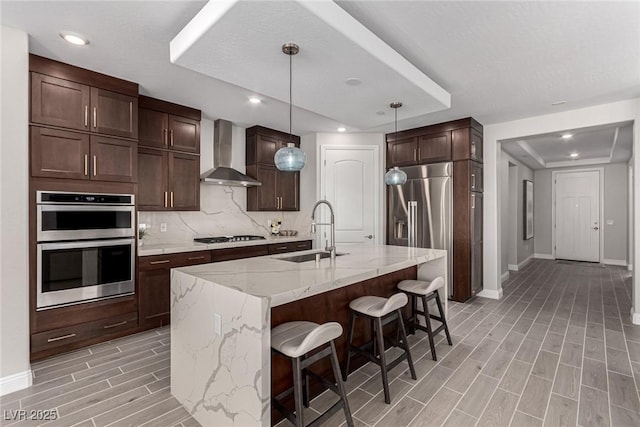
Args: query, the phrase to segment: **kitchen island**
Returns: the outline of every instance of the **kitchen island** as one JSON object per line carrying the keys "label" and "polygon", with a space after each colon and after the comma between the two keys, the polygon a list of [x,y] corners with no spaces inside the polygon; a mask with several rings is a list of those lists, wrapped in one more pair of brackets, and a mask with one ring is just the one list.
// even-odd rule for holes
{"label": "kitchen island", "polygon": [[[272,362],[270,344],[271,327],[288,320],[341,321],[348,309],[348,301],[363,294],[386,296],[393,292],[398,280],[413,278],[430,280],[438,276],[447,277],[447,251],[418,248],[364,245],[338,248],[338,253],[347,253],[333,259],[328,258],[297,263],[284,259],[313,252],[309,251],[201,265],[171,270],[171,392],[202,425],[228,426],[271,425]],[[273,383],[274,393],[283,385]],[[442,297],[446,309],[446,291]],[[277,375],[285,379],[287,373]]]}

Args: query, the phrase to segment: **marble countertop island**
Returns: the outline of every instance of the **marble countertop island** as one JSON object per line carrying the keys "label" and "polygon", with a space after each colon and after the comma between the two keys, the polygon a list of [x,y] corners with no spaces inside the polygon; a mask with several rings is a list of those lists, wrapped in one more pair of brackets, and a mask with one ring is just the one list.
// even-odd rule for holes
{"label": "marble countertop island", "polygon": [[[386,246],[363,245],[338,248],[338,253],[348,253],[335,258],[299,263],[282,260],[290,256],[318,252],[306,251],[186,267],[172,270],[171,289],[171,392],[202,425],[230,426],[271,425],[271,353],[270,346],[271,308],[279,306],[417,265],[417,278],[427,280],[442,276],[447,280],[447,253],[443,250]],[[308,307],[312,310],[322,307]]]}

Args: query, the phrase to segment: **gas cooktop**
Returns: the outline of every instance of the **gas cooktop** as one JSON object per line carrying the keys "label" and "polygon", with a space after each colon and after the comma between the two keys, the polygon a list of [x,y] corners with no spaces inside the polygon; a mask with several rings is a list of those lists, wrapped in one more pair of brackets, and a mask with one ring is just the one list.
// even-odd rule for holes
{"label": "gas cooktop", "polygon": [[236,242],[240,241],[263,240],[266,238],[262,236],[252,235],[238,235],[236,236],[226,236],[212,237],[194,238],[195,242],[208,244],[217,243]]}

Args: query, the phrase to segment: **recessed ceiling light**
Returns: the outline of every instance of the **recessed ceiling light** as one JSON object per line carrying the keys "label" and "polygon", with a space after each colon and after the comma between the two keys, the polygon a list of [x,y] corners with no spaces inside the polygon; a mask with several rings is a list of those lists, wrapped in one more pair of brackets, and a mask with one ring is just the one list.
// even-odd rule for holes
{"label": "recessed ceiling light", "polygon": [[67,31],[64,31],[59,33],[60,37],[61,37],[66,41],[71,44],[81,46],[89,44],[89,41],[85,38],[79,34]]}
{"label": "recessed ceiling light", "polygon": [[337,128],[337,131],[340,132],[345,132],[346,130],[346,128],[344,127],[341,127]]}
{"label": "recessed ceiling light", "polygon": [[570,153],[570,157],[574,158],[579,156],[579,154],[574,152],[575,153]]}
{"label": "recessed ceiling light", "polygon": [[251,97],[249,97],[249,102],[253,104],[260,104],[262,102],[260,98],[253,96]]}
{"label": "recessed ceiling light", "polygon": [[566,101],[556,101],[551,103],[551,106],[556,106],[561,105],[566,103]]}
{"label": "recessed ceiling light", "polygon": [[573,134],[563,134],[562,137],[564,139],[569,139],[573,137]]}
{"label": "recessed ceiling light", "polygon": [[357,86],[361,84],[362,82],[360,79],[356,78],[349,78],[345,80],[345,84],[351,86]]}

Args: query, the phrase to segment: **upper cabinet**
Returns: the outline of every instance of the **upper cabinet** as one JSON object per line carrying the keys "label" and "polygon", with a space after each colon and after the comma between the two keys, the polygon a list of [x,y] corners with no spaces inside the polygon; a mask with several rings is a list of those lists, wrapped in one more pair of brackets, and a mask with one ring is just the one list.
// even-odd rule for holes
{"label": "upper cabinet", "polygon": [[263,185],[256,187],[248,187],[247,192],[247,211],[299,211],[299,172],[292,172],[280,171],[275,167],[274,156],[278,149],[285,147],[290,140],[297,146],[300,147],[300,137],[286,133],[258,126],[254,126],[246,130],[246,155],[247,175],[259,180]]}
{"label": "upper cabinet", "polygon": [[472,118],[458,120],[389,134],[386,135],[387,147],[387,168],[398,166],[405,166],[461,160],[473,160],[482,162],[482,126]]}
{"label": "upper cabinet", "polygon": [[139,172],[138,183],[138,209],[144,211],[198,211],[200,204],[200,135],[201,112],[195,109],[140,95],[139,102],[139,138],[138,161]]}
{"label": "upper cabinet", "polygon": [[195,109],[143,96],[139,97],[139,145],[154,148],[160,148],[191,153],[200,153],[200,130],[201,112]]}
{"label": "upper cabinet", "polygon": [[31,175],[37,177],[123,182],[137,182],[138,96],[138,85],[133,83],[31,54],[29,60],[31,83],[30,104],[31,130]]}

